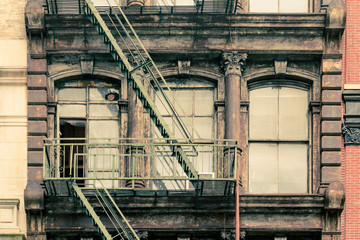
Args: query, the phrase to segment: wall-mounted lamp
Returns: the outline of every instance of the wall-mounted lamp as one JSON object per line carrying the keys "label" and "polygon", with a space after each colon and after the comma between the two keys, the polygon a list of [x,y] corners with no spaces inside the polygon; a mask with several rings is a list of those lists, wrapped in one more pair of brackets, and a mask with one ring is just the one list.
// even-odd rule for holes
{"label": "wall-mounted lamp", "polygon": [[114,92],[111,92],[105,95],[105,99],[109,101],[118,101],[119,99],[119,94]]}

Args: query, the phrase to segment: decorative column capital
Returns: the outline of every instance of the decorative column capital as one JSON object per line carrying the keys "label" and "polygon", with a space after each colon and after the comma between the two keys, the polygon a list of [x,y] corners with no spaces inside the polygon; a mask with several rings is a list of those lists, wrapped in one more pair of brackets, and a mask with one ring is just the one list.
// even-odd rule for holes
{"label": "decorative column capital", "polygon": [[148,231],[144,230],[140,231],[141,230],[137,230],[135,231],[138,236],[140,240],[147,240],[148,238]]}
{"label": "decorative column capital", "polygon": [[225,73],[225,76],[232,74],[241,76],[242,75],[242,71],[244,67],[246,64],[246,60],[248,55],[245,53],[240,53],[236,51],[232,51],[234,52],[227,52],[223,53],[222,57],[222,61],[221,63]]}
{"label": "decorative column capital", "polygon": [[[220,236],[222,240],[235,240],[235,230],[228,231],[224,230],[220,232]],[[240,231],[240,240],[245,240],[246,234],[246,232],[244,231]]]}

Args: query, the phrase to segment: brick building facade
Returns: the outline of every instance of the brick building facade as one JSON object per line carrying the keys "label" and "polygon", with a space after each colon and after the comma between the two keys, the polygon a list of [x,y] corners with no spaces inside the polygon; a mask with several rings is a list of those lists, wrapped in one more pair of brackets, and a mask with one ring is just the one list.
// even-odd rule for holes
{"label": "brick building facade", "polygon": [[[360,232],[360,218],[358,217],[360,213],[360,173],[359,169],[360,161],[360,151],[358,135],[354,135],[356,126],[352,135],[354,137],[353,141],[349,141],[345,138],[345,146],[342,147],[342,177],[346,192],[346,198],[345,209],[343,215],[343,222],[342,239],[358,239]],[[360,1],[345,1],[347,8],[347,23],[344,36],[343,49],[344,56],[343,61],[343,67],[344,71],[343,78],[344,99],[345,103],[349,100],[349,91],[353,91],[355,97],[360,86],[359,58],[360,46],[360,36],[359,32],[360,24]],[[350,105],[346,110],[344,104],[344,114],[349,114],[348,111],[351,111]],[[350,120],[346,117],[345,117],[345,122]],[[356,111],[351,113],[350,114],[356,114]],[[351,135],[345,132],[345,135]]]}

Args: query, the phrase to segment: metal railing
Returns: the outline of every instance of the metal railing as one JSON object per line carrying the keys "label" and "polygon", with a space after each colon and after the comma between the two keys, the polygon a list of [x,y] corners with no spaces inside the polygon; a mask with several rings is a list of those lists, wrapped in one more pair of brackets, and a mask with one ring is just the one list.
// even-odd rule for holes
{"label": "metal railing", "polygon": [[[237,9],[242,8],[238,0],[215,0],[211,1],[205,0],[196,0],[193,5],[184,5],[162,4],[161,1],[155,1],[149,6],[122,6],[123,11],[127,14],[165,14],[188,13],[222,13],[235,14]],[[83,14],[84,0],[46,0],[46,12],[50,14]],[[113,13],[120,13],[115,6],[111,7],[107,6],[107,7],[98,5],[96,6]]]}
{"label": "metal railing", "polygon": [[[96,185],[97,180],[101,180],[106,188],[126,188],[147,187],[151,186],[154,189],[183,189],[189,186],[188,182],[198,180],[229,181],[234,181],[235,177],[237,157],[237,150],[236,141],[232,140],[207,140],[200,143],[189,143],[185,140],[153,139],[90,139],[66,138],[56,139],[45,139],[43,148],[44,150],[44,181],[53,180],[75,180],[79,184],[87,185],[92,184]],[[187,154],[191,162],[199,173],[197,179],[188,177],[182,169],[181,163],[179,163],[173,149],[181,146]],[[198,154],[193,154],[192,148],[197,148]]]}
{"label": "metal railing", "polygon": [[[91,0],[85,0],[85,5],[84,9],[87,16],[103,40],[113,58],[118,64],[129,84],[133,89],[158,130],[163,138],[171,139],[176,137],[173,132],[158,109],[158,104],[155,104],[152,97],[153,91],[148,92],[148,86],[158,92],[162,103],[166,110],[170,115],[172,120],[182,136],[191,144],[190,134],[183,121],[180,117],[169,98],[162,88],[166,87],[171,94],[171,91],[163,76],[158,69],[125,15],[118,3],[116,5],[121,14],[120,18],[116,13],[113,17],[108,12],[107,15],[123,43],[120,46],[104,20]],[[172,149],[186,174],[190,177],[197,177],[198,175],[181,146]],[[125,35],[121,34],[120,29],[116,26],[115,21],[117,21]],[[123,51],[124,48],[129,51],[128,54]],[[105,0],[110,5],[109,0]],[[149,81],[144,82],[145,78]]]}

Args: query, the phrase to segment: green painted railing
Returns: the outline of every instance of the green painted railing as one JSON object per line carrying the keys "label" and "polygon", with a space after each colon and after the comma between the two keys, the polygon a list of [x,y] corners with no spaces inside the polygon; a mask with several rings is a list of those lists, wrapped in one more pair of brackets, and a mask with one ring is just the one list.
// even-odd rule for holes
{"label": "green painted railing", "polygon": [[[67,138],[55,139],[53,138],[44,140],[44,180],[75,180],[85,185],[94,184],[100,179],[106,188],[131,188],[150,185],[154,188],[171,189],[183,189],[190,186],[187,182],[197,180],[230,181],[235,181],[237,154],[233,154],[238,151],[235,140],[203,140],[197,143],[189,143],[185,140],[153,139],[91,139]],[[198,173],[198,178],[192,178],[185,174],[181,165],[178,161],[174,148],[181,148],[185,152]],[[197,154],[193,154],[193,148],[197,148]]]}
{"label": "green painted railing", "polygon": [[[93,185],[93,191],[84,193],[84,190],[77,185],[74,181],[71,181],[72,192],[74,196],[78,199],[80,204],[87,215],[91,217],[93,224],[104,240],[120,239],[123,240],[139,240],[139,238],[134,230],[131,226],[126,218],[122,212],[117,205],[114,199],[109,192],[104,186],[101,181],[98,180],[98,182],[101,187],[97,187]],[[100,218],[91,204],[88,200],[88,196],[95,200],[105,214],[112,229],[111,233],[106,226]]]}
{"label": "green painted railing", "polygon": [[[98,10],[92,0],[84,0],[84,12],[99,34],[108,48],[109,52],[122,71],[130,87],[131,86],[141,102],[144,108],[149,114],[151,119],[162,137],[171,139],[176,137],[174,133],[170,128],[167,122],[159,110],[159,104],[163,106],[170,116],[171,122],[177,129],[178,133],[177,137],[185,138],[188,143],[191,143],[191,135],[182,119],[170,99],[173,94],[169,86],[156,65],[142,43],[122,9],[118,3],[113,2],[119,11],[119,14],[112,14],[106,10],[104,12],[110,21],[105,21],[102,14]],[[197,178],[198,174],[186,155],[184,150],[180,147],[174,148],[174,153],[177,157],[179,162],[183,168],[184,173],[189,177],[193,177]],[[160,101],[157,105],[154,101],[154,93]],[[109,6],[112,6],[109,0],[105,0]],[[164,93],[165,88],[169,93]],[[116,29],[113,32],[109,29]],[[176,104],[182,109],[180,104]],[[195,133],[197,129],[193,129]],[[196,152],[196,148],[192,149]]]}

